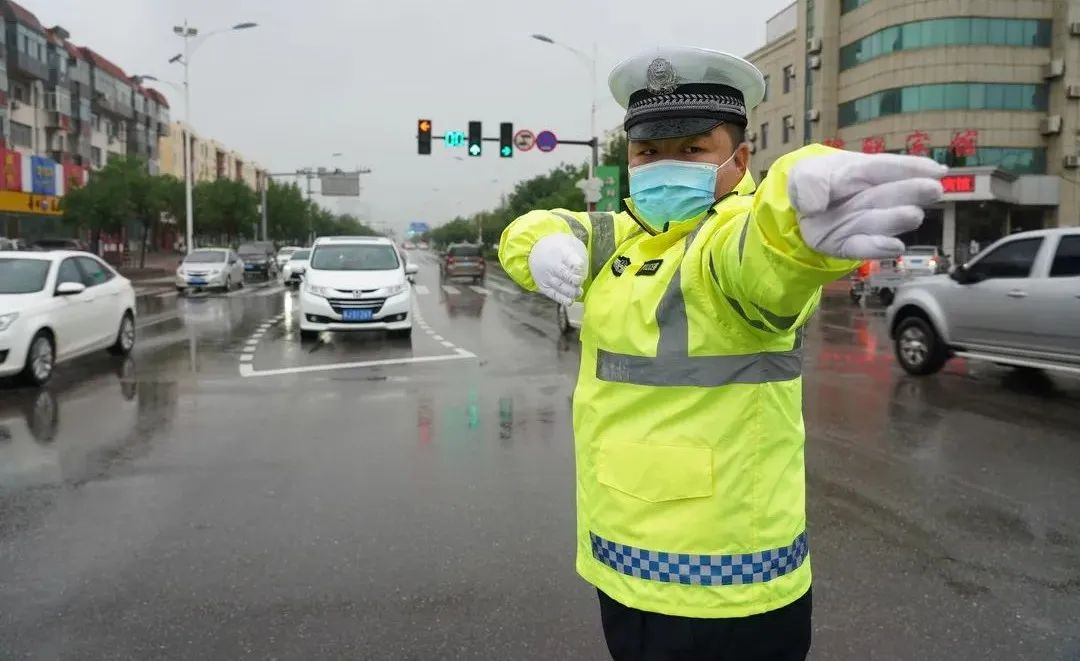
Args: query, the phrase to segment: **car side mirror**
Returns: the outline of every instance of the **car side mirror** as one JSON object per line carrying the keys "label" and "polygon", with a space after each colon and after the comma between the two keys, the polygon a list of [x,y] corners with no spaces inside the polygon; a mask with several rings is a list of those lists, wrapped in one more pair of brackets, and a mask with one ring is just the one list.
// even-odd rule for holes
{"label": "car side mirror", "polygon": [[75,282],[63,282],[58,285],[56,289],[56,295],[61,296],[70,296],[80,294],[86,290],[86,286],[84,284]]}
{"label": "car side mirror", "polygon": [[980,281],[982,278],[968,269],[967,265],[958,265],[950,274],[950,278],[960,284],[965,285],[972,284]]}
{"label": "car side mirror", "polygon": [[406,275],[416,275],[419,271],[419,266],[414,263],[407,263],[405,270]]}

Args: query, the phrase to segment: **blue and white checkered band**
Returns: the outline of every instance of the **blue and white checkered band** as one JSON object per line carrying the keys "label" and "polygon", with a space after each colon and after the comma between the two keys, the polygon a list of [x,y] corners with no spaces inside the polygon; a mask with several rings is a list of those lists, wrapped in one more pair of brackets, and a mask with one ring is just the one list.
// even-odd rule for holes
{"label": "blue and white checkered band", "polygon": [[796,570],[803,564],[809,552],[807,534],[803,531],[789,546],[743,554],[719,555],[696,555],[646,550],[616,543],[590,532],[593,557],[620,573],[642,579],[687,585],[716,586],[737,585],[767,582]]}
{"label": "blue and white checkered band", "polygon": [[624,120],[627,126],[642,121],[665,119],[682,116],[694,116],[729,115],[746,118],[746,106],[741,98],[732,95],[677,92],[669,94],[645,96],[630,103]]}

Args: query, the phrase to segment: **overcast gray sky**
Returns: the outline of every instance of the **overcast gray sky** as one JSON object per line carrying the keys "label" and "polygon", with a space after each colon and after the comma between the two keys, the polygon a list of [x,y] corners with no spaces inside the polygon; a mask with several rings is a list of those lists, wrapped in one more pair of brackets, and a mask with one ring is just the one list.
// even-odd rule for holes
{"label": "overcast gray sky", "polygon": [[[129,72],[180,81],[182,70],[166,61],[182,47],[171,28],[186,18],[203,32],[244,21],[259,22],[257,29],[215,36],[199,47],[191,62],[193,124],[199,132],[219,140],[276,172],[306,166],[369,167],[360,200],[338,206],[401,229],[410,221],[444,222],[455,214],[490,208],[518,181],[541,173],[562,162],[584,162],[588,148],[563,146],[546,155],[535,150],[500,160],[496,143],[486,143],[483,158],[458,161],[465,153],[436,144],[430,157],[416,155],[415,121],[422,116],[433,119],[435,133],[464,128],[469,120],[483,120],[485,136],[498,136],[498,122],[511,121],[517,128],[548,129],[569,140],[589,137],[589,70],[569,52],[528,38],[537,31],[588,52],[595,40],[598,49],[599,127],[618,127],[622,112],[607,93],[606,76],[615,63],[641,49],[670,44],[710,47],[744,55],[764,43],[765,20],[788,5],[791,0],[546,0],[542,2],[467,0],[454,3],[421,0],[21,0],[46,26],[63,25],[77,44],[91,46]],[[163,85],[175,120],[184,117],[180,94]]]}

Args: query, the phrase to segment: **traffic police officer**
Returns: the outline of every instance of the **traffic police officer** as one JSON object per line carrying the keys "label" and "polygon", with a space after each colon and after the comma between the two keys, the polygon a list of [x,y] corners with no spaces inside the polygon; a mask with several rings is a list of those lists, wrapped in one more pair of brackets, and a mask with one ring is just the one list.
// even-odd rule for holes
{"label": "traffic police officer", "polygon": [[752,64],[728,54],[698,48],[658,48],[620,63],[609,76],[610,91],[626,111],[631,196],[626,213],[577,213],[565,210],[533,211],[513,221],[501,238],[500,259],[507,273],[524,289],[541,292],[561,304],[584,301],[580,374],[573,404],[577,479],[577,571],[599,591],[602,624],[614,659],[804,659],[810,646],[811,578],[804,500],[804,432],[802,416],[802,328],[818,305],[822,285],[849,273],[861,260],[897,256],[904,246],[896,236],[920,226],[924,207],[940,200],[943,167],[929,159],[895,155],[864,155],[811,144],[778,159],[758,187],[748,172],[747,115],[765,96],[764,77]]}

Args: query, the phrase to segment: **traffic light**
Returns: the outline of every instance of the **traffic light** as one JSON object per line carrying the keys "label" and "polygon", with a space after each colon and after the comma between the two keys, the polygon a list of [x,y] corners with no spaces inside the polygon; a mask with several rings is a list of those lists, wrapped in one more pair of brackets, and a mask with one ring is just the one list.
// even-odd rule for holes
{"label": "traffic light", "polygon": [[418,144],[418,154],[423,155],[431,155],[432,127],[431,121],[427,119],[419,119],[417,124],[418,128],[417,136]]}
{"label": "traffic light", "polygon": [[504,122],[500,124],[500,156],[504,158],[509,158],[513,156],[514,147],[513,142],[513,124],[508,122]]}
{"label": "traffic light", "polygon": [[470,121],[468,124],[468,155],[472,157],[480,157],[482,153],[482,124],[478,121]]}

